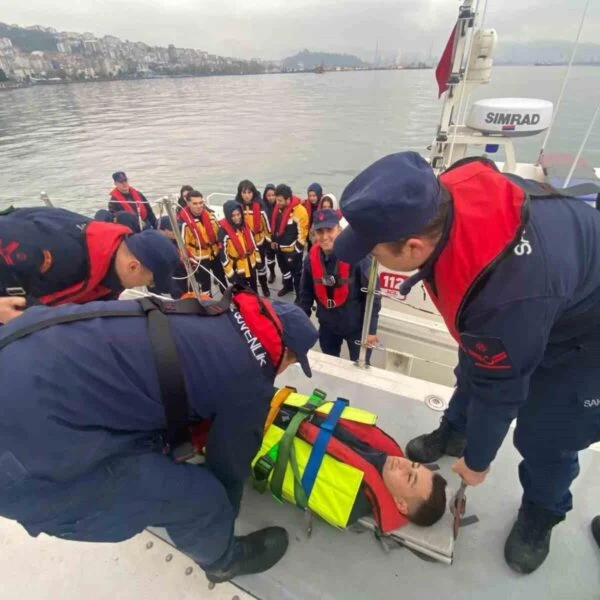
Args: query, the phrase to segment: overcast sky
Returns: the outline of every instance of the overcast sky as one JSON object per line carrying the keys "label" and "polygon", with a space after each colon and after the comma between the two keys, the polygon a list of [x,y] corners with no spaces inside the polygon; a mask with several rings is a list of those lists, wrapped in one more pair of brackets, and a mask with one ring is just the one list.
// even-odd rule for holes
{"label": "overcast sky", "polygon": [[[216,54],[249,58],[279,59],[303,49],[353,53],[372,61],[377,42],[382,53],[411,52],[440,52],[456,17],[459,4],[456,0],[69,0],[0,0],[0,21],[26,26],[37,24],[70,31],[91,32],[99,36],[111,34],[121,38],[164,46],[173,43],[177,46],[203,49]],[[585,0],[489,0],[486,25],[497,29],[501,41],[574,40]],[[582,41],[600,42],[600,0],[592,0]]]}

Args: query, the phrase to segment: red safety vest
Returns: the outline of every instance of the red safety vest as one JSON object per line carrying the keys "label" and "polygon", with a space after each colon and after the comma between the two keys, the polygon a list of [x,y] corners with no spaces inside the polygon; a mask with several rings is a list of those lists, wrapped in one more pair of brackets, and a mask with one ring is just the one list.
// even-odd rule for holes
{"label": "red safety vest", "polygon": [[204,232],[196,226],[195,218],[191,213],[187,207],[180,211],[178,217],[186,223],[190,229],[198,235],[201,248],[206,249],[217,243],[216,235],[212,223],[209,212],[205,209],[202,212],[199,218],[204,226],[205,232]]}
{"label": "red safety vest", "polygon": [[344,305],[348,299],[349,295],[351,278],[350,279],[351,268],[351,264],[337,260],[336,267],[336,286],[327,286],[322,282],[327,273],[323,261],[323,257],[319,246],[315,243],[312,247],[309,253],[310,266],[311,268],[316,299],[326,309],[338,308]]}
{"label": "red safety vest", "polygon": [[460,343],[459,325],[461,314],[469,295],[480,279],[512,250],[519,241],[525,226],[527,210],[526,194],[523,189],[485,162],[476,160],[451,169],[440,176],[440,181],[448,190],[452,196],[454,216],[448,240],[433,268],[433,280],[435,284],[435,291],[429,283],[425,282],[426,288],[455,340]]}
{"label": "red safety vest", "polygon": [[[290,218],[291,213],[295,207],[301,204],[301,200],[293,195],[290,204],[282,211],[280,211],[279,206],[276,206],[273,211],[271,219],[271,228],[272,234],[278,237],[283,234]],[[281,214],[281,218],[278,222],[278,218]]]}
{"label": "red safety vest", "polygon": [[250,229],[244,224],[241,229],[244,239],[244,243],[243,245],[237,234],[237,230],[231,225],[227,219],[223,219],[218,223],[225,231],[231,240],[238,255],[238,258],[246,258],[252,254],[255,250],[254,241]]}
{"label": "red safety vest", "polygon": [[87,279],[62,290],[40,297],[40,302],[47,305],[54,306],[69,303],[81,304],[102,298],[115,291],[101,284],[107,274],[116,251],[119,246],[126,236],[130,235],[131,231],[128,227],[117,224],[93,221],[85,225],[84,233],[89,273]]}
{"label": "red safety vest", "polygon": [[[146,204],[142,199],[138,191],[130,185],[129,192],[136,205],[139,215],[143,221],[146,221],[148,216]],[[111,191],[110,195],[112,199],[119,203],[122,209],[132,214],[136,214],[131,205],[120,191],[116,187]]]}
{"label": "red safety vest", "polygon": [[[251,231],[255,234],[259,234],[262,229],[262,222],[261,205],[259,201],[253,199],[252,206],[252,224]],[[250,213],[248,204],[244,204],[242,205],[245,221],[245,215]]]}

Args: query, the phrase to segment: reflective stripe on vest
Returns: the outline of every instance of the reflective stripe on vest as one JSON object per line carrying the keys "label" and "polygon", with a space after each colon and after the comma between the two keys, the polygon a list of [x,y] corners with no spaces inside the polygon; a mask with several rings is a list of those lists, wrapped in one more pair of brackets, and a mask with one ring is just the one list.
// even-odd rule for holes
{"label": "reflective stripe on vest", "polygon": [[[136,205],[141,220],[146,222],[148,214],[145,202],[142,199],[138,191],[130,185],[129,192]],[[130,203],[120,191],[115,187],[111,192],[110,196],[114,200],[119,203],[124,210],[132,214],[136,214]]]}
{"label": "reflective stripe on vest", "polygon": [[315,294],[318,303],[327,309],[338,308],[344,305],[348,299],[349,295],[351,279],[350,276],[351,264],[337,260],[336,265],[336,274],[340,273],[334,286],[328,286],[324,284],[324,278],[328,275],[323,262],[323,257],[319,246],[315,243],[310,250],[309,257],[313,279]]}
{"label": "reflective stripe on vest", "polygon": [[131,234],[131,230],[127,226],[95,221],[86,224],[83,232],[87,254],[88,276],[86,280],[75,284],[63,290],[42,296],[38,299],[44,304],[52,306],[68,303],[84,303],[102,298],[109,294],[112,290],[101,283],[108,273],[114,254],[125,237]]}
{"label": "reflective stripe on vest", "polygon": [[453,338],[460,344],[459,320],[469,294],[484,275],[500,260],[506,256],[519,241],[528,217],[528,198],[523,190],[487,163],[475,160],[447,171],[440,176],[440,181],[448,190],[452,197],[454,216],[448,240],[433,268],[435,287],[425,281],[428,293],[442,316]]}

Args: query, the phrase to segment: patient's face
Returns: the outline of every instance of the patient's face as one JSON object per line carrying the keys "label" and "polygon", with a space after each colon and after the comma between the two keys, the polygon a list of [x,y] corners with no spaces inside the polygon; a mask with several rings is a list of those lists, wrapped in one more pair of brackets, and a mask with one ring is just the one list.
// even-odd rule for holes
{"label": "patient's face", "polygon": [[431,494],[433,486],[433,472],[420,464],[398,456],[388,456],[383,469],[383,481],[395,500],[400,512],[407,515],[416,510],[422,502],[428,499]]}

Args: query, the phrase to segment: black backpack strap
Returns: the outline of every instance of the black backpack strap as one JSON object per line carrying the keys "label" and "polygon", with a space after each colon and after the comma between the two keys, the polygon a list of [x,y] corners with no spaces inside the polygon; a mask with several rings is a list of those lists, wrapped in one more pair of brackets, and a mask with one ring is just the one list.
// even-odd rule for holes
{"label": "black backpack strap", "polygon": [[[192,457],[194,453],[189,426],[190,421],[188,396],[182,371],[173,337],[170,332],[167,315],[161,309],[160,303],[146,297],[139,301],[147,317],[148,333],[155,361],[166,422],[166,432],[163,440],[165,453],[171,453],[174,459],[178,462],[184,461]],[[191,304],[181,309],[195,310]],[[196,307],[201,306],[195,299],[191,299]],[[182,314],[198,314],[191,312],[182,310]]]}
{"label": "black backpack strap", "polygon": [[51,317],[45,320],[34,323],[20,329],[0,340],[0,351],[13,342],[28,336],[33,333],[46,329],[55,325],[106,317],[138,317],[145,316],[144,312],[138,308],[126,310],[105,309],[91,310],[74,314]]}
{"label": "black backpack strap", "polygon": [[504,176],[520,187],[532,198],[545,198],[556,197],[575,198],[595,194],[600,194],[600,185],[593,182],[587,182],[564,188],[558,188],[547,182],[539,182],[522,178],[505,172]]}

